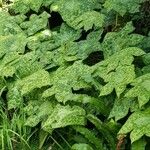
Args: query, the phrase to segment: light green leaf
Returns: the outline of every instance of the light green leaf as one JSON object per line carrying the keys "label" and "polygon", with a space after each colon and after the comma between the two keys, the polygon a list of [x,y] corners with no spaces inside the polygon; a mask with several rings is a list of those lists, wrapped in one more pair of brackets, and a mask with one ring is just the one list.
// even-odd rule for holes
{"label": "light green leaf", "polygon": [[25,36],[22,34],[19,34],[15,35],[10,35],[4,36],[0,36],[0,58],[5,55],[5,54],[9,52],[9,53],[12,52],[17,52],[23,54],[25,50],[25,48],[27,41],[26,36]]}
{"label": "light green leaf", "polygon": [[9,13],[2,11],[0,13],[0,19],[1,17],[0,22],[0,36],[2,36],[14,34],[14,35],[17,34],[22,33],[22,31],[18,24],[16,22],[15,17],[9,15]]}
{"label": "light green leaf", "polygon": [[150,110],[149,108],[143,111],[139,111],[135,112],[128,118],[127,122],[123,125],[118,134],[129,134],[127,133],[131,132],[130,135],[131,141],[132,143],[138,140],[143,136],[145,135],[149,137],[150,137],[150,129],[149,131],[150,125]]}
{"label": "light green leaf", "polygon": [[[35,106],[31,104],[30,104],[25,108],[26,112],[31,111],[32,114],[28,116],[27,121],[26,119],[25,125],[33,127],[37,125],[40,121],[42,121],[50,115],[51,115],[51,112],[52,114],[54,108],[53,107],[55,106],[52,102],[46,101],[44,102],[43,102],[39,104],[37,102],[37,105]],[[33,108],[31,107],[35,107],[38,109],[33,110]]]}
{"label": "light green leaf", "polygon": [[72,150],[93,150],[93,149],[90,145],[82,143],[78,144],[74,144],[71,149]]}
{"label": "light green leaf", "polygon": [[88,11],[90,12],[86,12],[77,18],[71,23],[72,25],[75,29],[79,29],[83,27],[84,27],[85,31],[90,30],[88,29],[92,29],[93,25],[96,27],[100,27],[99,28],[103,26],[104,20],[105,15],[104,17],[104,15],[99,13],[100,12],[92,11]]}
{"label": "light green leaf", "polygon": [[60,102],[66,103],[65,102],[69,101],[67,100],[72,100],[73,95],[72,93],[72,89],[77,90],[84,88],[89,88],[90,86],[89,84],[84,81],[84,76],[87,74],[91,75],[90,74],[91,70],[90,69],[88,66],[84,65],[79,61],[78,61],[73,64],[73,65],[66,68],[61,68],[57,69],[57,71],[51,77],[51,81],[53,86],[45,91],[43,94],[43,97],[49,97],[53,95],[55,95],[56,99]]}
{"label": "light green leaf", "polygon": [[131,98],[119,98],[121,99],[116,99],[113,107],[110,113],[109,118],[115,117],[116,122],[117,121],[124,117],[128,114],[128,112],[131,107],[135,107],[136,105],[135,100],[134,100]]}
{"label": "light green leaf", "polygon": [[134,30],[134,26],[133,28],[132,22],[128,22],[125,27],[120,30],[121,31],[115,32],[108,32],[106,35],[102,44],[102,49],[104,53],[105,58],[107,58],[113,54],[122,50],[123,49],[130,47],[132,47],[136,46],[143,41],[144,37],[144,36],[138,34],[134,34],[132,33]]}
{"label": "light green leaf", "polygon": [[147,103],[149,101],[150,97],[150,73],[148,73],[135,79],[131,84],[133,86],[135,86],[133,88],[129,90],[125,96],[128,97],[138,97],[139,106],[141,107]]}
{"label": "light green leaf", "polygon": [[20,107],[22,104],[23,106],[23,97],[21,95],[20,91],[15,87],[11,88],[13,87],[11,87],[8,92],[7,94],[8,104],[8,109],[14,109]]}
{"label": "light green leaf", "polygon": [[52,132],[54,129],[59,128],[65,127],[71,125],[85,125],[85,113],[86,113],[84,109],[78,106],[76,106],[70,107],[69,105],[63,106],[58,104],[54,109],[52,113],[49,116],[47,120],[42,122],[42,126],[43,130],[50,132]]}
{"label": "light green leaf", "polygon": [[140,4],[141,3],[147,0],[106,0],[104,4],[104,6],[108,11],[113,10],[114,10],[120,14],[122,16],[126,15],[124,14],[128,12],[130,13],[134,13],[139,12]]}
{"label": "light green leaf", "polygon": [[43,13],[38,16],[39,15],[33,14],[31,15],[29,21],[26,21],[20,24],[21,28],[26,30],[27,35],[31,36],[32,35],[41,30],[41,29],[45,29],[47,25],[48,21],[48,19],[50,16],[51,15],[46,12],[43,12]]}
{"label": "light green leaf", "polygon": [[18,80],[17,85],[16,83],[17,88],[18,86],[20,90],[22,95],[24,95],[30,92],[34,89],[43,87],[44,86],[51,85],[50,80],[49,73],[47,71],[43,70],[40,70],[34,73],[29,76],[26,77],[21,80]]}
{"label": "light green leaf", "polygon": [[134,65],[132,65],[134,58],[133,56],[139,56],[144,54],[144,50],[143,52],[141,49],[134,47],[130,47],[132,48],[127,48],[120,51],[116,53],[107,59],[99,63],[94,66],[96,70],[93,76],[98,76],[102,78],[106,84],[102,87],[100,89],[100,96],[102,96],[110,94],[113,90],[115,88],[117,96],[120,97],[120,96],[126,88],[126,85],[130,84],[134,79],[135,78],[135,74]]}
{"label": "light green leaf", "polygon": [[[54,11],[58,11],[61,15],[63,19],[68,25],[72,27],[72,24],[74,28],[74,23],[73,25],[74,20],[81,16],[81,21],[84,16],[85,16],[87,17],[86,14],[84,15],[84,13],[89,12],[87,11],[91,11],[95,8],[99,8],[97,7],[101,6],[98,2],[98,0],[90,1],[92,0],[81,0],[83,1],[77,0],[72,0],[66,1],[62,0],[58,0],[51,5],[51,10]],[[97,26],[98,24],[98,26],[102,24],[102,16],[97,13],[93,12],[95,13],[87,13],[87,15],[93,16],[91,17],[91,19],[93,18],[95,22],[95,17],[91,14],[97,15],[101,22],[100,23],[96,23]],[[87,23],[84,24],[86,24],[86,28],[91,28],[91,23],[93,27],[93,22],[91,22],[90,25],[87,25]],[[90,22],[89,18],[88,19]]]}
{"label": "light green leaf", "polygon": [[31,9],[34,11],[38,12],[38,11],[42,4],[43,0],[35,0],[37,1],[31,0],[23,0],[25,1],[19,0],[14,0],[14,4],[13,4],[12,8],[15,12],[16,13],[21,13],[25,14],[26,13]]}

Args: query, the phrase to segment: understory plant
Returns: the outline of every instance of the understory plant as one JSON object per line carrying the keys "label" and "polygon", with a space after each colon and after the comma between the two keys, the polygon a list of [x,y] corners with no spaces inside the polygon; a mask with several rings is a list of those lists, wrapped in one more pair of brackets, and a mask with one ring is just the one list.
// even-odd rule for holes
{"label": "understory plant", "polygon": [[0,149],[6,150],[65,150],[148,150],[150,146],[150,45],[150,0],[35,0],[9,0],[0,2],[0,97]]}

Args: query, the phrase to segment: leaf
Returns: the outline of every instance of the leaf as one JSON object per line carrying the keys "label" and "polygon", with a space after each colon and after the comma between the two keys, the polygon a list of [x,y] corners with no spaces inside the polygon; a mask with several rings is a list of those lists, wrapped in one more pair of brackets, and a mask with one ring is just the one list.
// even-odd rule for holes
{"label": "leaf", "polygon": [[113,150],[113,148],[114,150],[116,146],[115,142],[115,139],[114,139],[112,134],[108,128],[103,122],[102,124],[102,121],[95,116],[91,114],[89,114],[88,113],[87,118],[93,125],[94,123],[94,125],[103,136],[109,144],[109,148]]}
{"label": "leaf", "polygon": [[100,51],[98,50],[101,49],[101,44],[100,46],[99,39],[100,39],[99,35],[102,34],[102,30],[97,30],[99,31],[94,31],[89,34],[86,39],[87,40],[82,40],[78,42],[72,41],[68,42],[62,50],[62,53],[64,54],[64,58],[67,62],[68,61],[83,60],[87,58],[90,54],[96,51]]}
{"label": "leaf", "polygon": [[72,150],[93,150],[93,149],[90,145],[82,143],[78,144],[74,144],[71,149]]}
{"label": "leaf", "polygon": [[[68,1],[58,0],[52,4],[51,7],[51,11],[57,11],[61,14],[62,18],[68,25],[72,27],[72,24],[74,28],[74,25],[73,24],[74,20],[81,16],[81,20],[86,14],[83,17],[82,15],[86,12],[91,11],[95,8],[98,8],[99,4],[97,0],[93,1],[89,0],[81,0],[83,1],[77,0],[70,0]],[[94,15],[96,14],[101,21],[101,19],[102,17],[96,13],[94,12]],[[93,18],[94,20],[95,21],[94,16],[92,16],[93,13],[90,13],[91,18]],[[91,27],[91,25],[87,27],[87,28]],[[97,23],[95,24],[102,25],[98,23]],[[92,25],[94,24],[91,21]],[[89,18],[88,20],[90,21]],[[87,14],[89,14],[88,12]]]}
{"label": "leaf", "polygon": [[36,88],[40,88],[44,86],[51,85],[50,81],[49,74],[47,71],[43,70],[40,70],[34,73],[29,76],[26,77],[21,80],[18,80],[18,82],[16,86],[20,88],[21,94],[24,95],[32,91],[32,90]]}
{"label": "leaf", "polygon": [[78,106],[76,106],[70,107],[69,105],[63,106],[62,106],[58,104],[54,109],[52,113],[51,114],[45,122],[42,122],[42,129],[51,133],[54,129],[58,128],[62,128],[67,126],[76,125],[85,125],[85,110],[82,108]]}
{"label": "leaf", "polygon": [[108,10],[106,11],[114,10],[120,14],[122,16],[126,15],[124,14],[128,12],[130,13],[134,13],[139,12],[140,4],[141,3],[145,1],[146,0],[131,0],[133,1],[129,0],[106,0],[104,4],[104,7]]}
{"label": "leaf", "polygon": [[0,36],[4,36],[8,35],[6,36],[13,34],[13,35],[17,34],[22,33],[22,31],[18,24],[17,24],[15,19],[14,17],[9,15],[9,13],[2,11],[0,13],[0,19],[1,17],[0,22]]}
{"label": "leaf", "polygon": [[31,15],[29,21],[26,21],[20,24],[21,28],[26,30],[27,35],[30,36],[41,30],[46,28],[48,21],[48,19],[50,16],[51,15],[46,12],[43,12],[43,13],[38,16],[39,15],[33,14]]}
{"label": "leaf", "polygon": [[102,49],[104,53],[105,58],[107,58],[113,54],[115,54],[117,52],[121,51],[121,50],[129,47],[133,47],[136,46],[142,42],[144,38],[144,36],[138,34],[132,33],[134,30],[134,26],[133,28],[132,22],[128,22],[120,31],[116,32],[108,32],[104,38],[104,40],[102,44]]}
{"label": "leaf", "polygon": [[149,101],[150,97],[150,73],[148,73],[135,79],[131,84],[133,86],[135,86],[133,88],[128,91],[130,92],[127,92],[125,96],[128,97],[138,97],[139,106],[141,107],[147,103]]}
{"label": "leaf", "polygon": [[101,139],[96,137],[94,133],[90,130],[84,127],[78,126],[77,126],[73,128],[77,131],[75,132],[78,132],[83,135],[86,139],[88,139],[91,144],[95,145],[95,146],[98,150],[102,150],[103,148],[102,144],[102,140]]}
{"label": "leaf", "polygon": [[86,74],[90,74],[90,68],[88,66],[84,65],[79,61],[78,61],[73,64],[73,65],[66,68],[59,68],[51,77],[51,81],[53,86],[45,91],[43,94],[43,97],[49,97],[53,95],[55,95],[55,96],[58,101],[58,102],[62,102],[65,103],[73,97],[72,89],[77,90],[84,88],[86,88],[91,87],[84,81],[84,77]]}
{"label": "leaf", "polygon": [[149,108],[142,111],[138,111],[133,113],[128,119],[124,125],[123,125],[118,134],[120,135],[121,134],[125,135],[130,132],[131,132],[130,134],[130,138],[132,143],[138,140],[143,136],[145,135],[149,137],[150,137],[150,129],[149,131],[150,125],[150,110]]}
{"label": "leaf", "polygon": [[131,108],[137,109],[138,107],[136,108],[137,104],[136,106],[135,100],[134,100],[131,98],[126,98],[122,97],[124,98],[116,99],[113,107],[110,113],[109,118],[115,117],[115,121],[117,121],[123,118],[127,115],[130,108]]}
{"label": "leaf", "polygon": [[93,75],[94,76],[98,76],[104,79],[105,84],[104,86],[100,88],[100,96],[102,96],[110,94],[113,90],[115,88],[117,96],[120,97],[120,96],[124,91],[126,89],[126,85],[130,84],[134,79],[135,77],[134,65],[132,65],[134,58],[133,56],[139,56],[144,54],[144,53],[141,49],[134,47],[130,47],[132,48],[127,48],[120,51],[110,57],[99,63],[94,66],[95,67],[95,71]]}
{"label": "leaf", "polygon": [[[38,123],[42,121],[50,115],[51,115],[52,111],[53,113],[54,107],[55,106],[52,102],[46,101],[44,102],[43,102],[39,104],[38,103],[37,101],[36,105],[37,106],[35,106],[31,104],[28,105],[28,107],[27,105],[25,109],[29,116],[28,117],[25,123],[25,125],[32,127],[35,127]],[[33,108],[36,108],[34,111]]]}
{"label": "leaf", "polygon": [[147,54],[143,55],[142,60],[143,58],[144,64],[149,65],[150,65],[150,53],[145,53]]}
{"label": "leaf", "polygon": [[15,87],[14,87],[10,89],[9,90],[7,94],[8,104],[8,109],[10,109],[8,110],[17,108],[21,107],[22,103],[23,105],[23,99],[19,90]]}
{"label": "leaf", "polygon": [[37,0],[36,2],[33,0],[23,0],[25,1],[19,0],[14,0],[14,4],[13,4],[12,8],[15,12],[16,13],[23,13],[23,14],[27,13],[30,9],[34,11],[38,12],[38,11],[42,4],[43,0]]}
{"label": "leaf", "polygon": [[80,28],[84,27],[84,30],[87,31],[90,29],[92,29],[93,25],[95,25],[95,27],[99,27],[99,28],[103,26],[104,20],[104,15],[99,13],[95,11],[88,11],[90,12],[86,12],[77,18],[72,22],[72,26],[76,29],[80,29]]}
{"label": "leaf", "polygon": [[7,52],[17,52],[22,54],[22,52],[23,54],[25,50],[25,46],[27,42],[26,36],[23,35],[25,34],[18,34],[16,35],[0,36],[0,57],[1,59],[3,55],[4,56]]}
{"label": "leaf", "polygon": [[146,144],[146,142],[144,138],[141,138],[141,139],[137,141],[132,144],[132,150],[138,150],[136,149],[145,150]]}

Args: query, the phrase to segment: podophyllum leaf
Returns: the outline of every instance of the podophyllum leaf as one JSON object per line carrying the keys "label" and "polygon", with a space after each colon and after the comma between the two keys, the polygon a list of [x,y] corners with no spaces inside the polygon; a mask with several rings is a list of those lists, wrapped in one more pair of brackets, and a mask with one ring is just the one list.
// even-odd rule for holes
{"label": "podophyllum leaf", "polygon": [[130,134],[130,138],[132,143],[138,140],[143,136],[145,135],[149,137],[150,137],[150,129],[149,131],[150,125],[150,110],[149,108],[143,111],[138,111],[133,113],[128,119],[124,125],[123,125],[118,134],[120,135],[121,134],[125,135],[129,133],[130,132],[131,132]]}
{"label": "podophyllum leaf", "polygon": [[60,102],[62,102],[64,103],[68,101],[70,97],[70,94],[72,94],[72,89],[77,90],[84,88],[88,88],[91,86],[84,81],[84,77],[86,74],[90,74],[90,68],[88,66],[84,65],[79,61],[78,61],[73,64],[73,65],[66,68],[59,68],[54,74],[52,78],[51,76],[51,81],[53,86],[47,90],[43,93],[43,97],[49,97],[53,95],[55,95],[56,99]]}
{"label": "podophyllum leaf", "polygon": [[30,92],[34,89],[43,87],[44,86],[51,85],[50,80],[49,73],[47,71],[43,70],[40,70],[26,77],[21,80],[18,80],[17,85],[15,86],[19,87],[20,90],[22,95],[24,95]]}
{"label": "podophyllum leaf", "polygon": [[64,21],[70,26],[72,26],[72,22],[77,18],[83,14],[83,13],[94,9],[95,7],[96,9],[99,5],[98,1],[85,0],[79,1],[81,0],[72,0],[66,1],[62,0],[58,0],[52,4],[51,7],[51,11],[58,11],[61,15]]}
{"label": "podophyllum leaf", "polygon": [[91,123],[95,125],[95,126],[98,130],[103,136],[105,139],[109,144],[109,148],[113,150],[115,149],[116,145],[115,139],[114,138],[112,134],[106,125],[99,119],[93,115],[92,114],[88,114],[87,117],[87,118]]}
{"label": "podophyllum leaf", "polygon": [[101,93],[99,94],[102,96],[110,94],[113,90],[115,88],[118,98],[125,89],[127,84],[131,83],[135,77],[134,65],[132,65],[134,58],[133,56],[139,56],[144,54],[144,50],[143,52],[141,49],[134,47],[130,47],[132,48],[128,48],[121,50],[122,51],[116,53],[107,59],[99,63],[94,66],[96,71],[94,72],[93,76],[98,76],[102,78],[106,84],[106,85],[101,88],[100,89]]}
{"label": "podophyllum leaf", "polygon": [[26,13],[31,9],[34,11],[38,12],[38,11],[42,4],[43,0],[35,0],[37,1],[31,0],[23,0],[25,1],[19,0],[14,0],[14,4],[13,4],[12,8],[15,12],[16,13],[21,13],[25,14]]}
{"label": "podophyllum leaf", "polygon": [[33,51],[34,52],[29,52],[21,56],[20,60],[15,64],[16,72],[17,77],[22,79],[23,78],[28,76],[39,70],[43,69],[43,67],[44,67],[42,63],[38,61],[39,57],[37,53]]}
{"label": "podophyllum leaf", "polygon": [[135,86],[131,89],[130,89],[129,93],[128,91],[127,94],[124,96],[129,97],[138,97],[139,106],[141,107],[147,103],[149,101],[150,97],[150,73],[148,73],[135,79],[131,84],[133,86]]}
{"label": "podophyllum leaf", "polygon": [[79,29],[83,27],[84,27],[85,32],[86,31],[90,29],[92,29],[93,25],[94,25],[94,26],[99,28],[103,26],[104,20],[104,15],[99,13],[100,12],[92,11],[88,11],[90,12],[86,12],[84,13],[73,21],[71,24],[75,29]]}
{"label": "podophyllum leaf", "polygon": [[142,68],[143,75],[144,74],[150,73],[150,65],[148,65]]}
{"label": "podophyllum leaf", "polygon": [[88,141],[92,144],[99,150],[103,150],[103,145],[102,147],[103,142],[102,139],[96,137],[94,133],[95,132],[93,132],[90,130],[84,127],[78,126],[77,126],[73,128],[75,129],[75,130],[81,134],[87,139],[88,139]]}
{"label": "podophyllum leaf", "polygon": [[70,41],[74,41],[78,39],[78,37],[79,39],[81,35],[81,31],[80,30],[76,30],[68,26],[67,24],[63,23],[62,24],[60,27],[60,29],[59,33],[54,36],[54,40],[60,44],[61,46],[61,44],[65,44],[69,42]]}
{"label": "podophyllum leaf", "polygon": [[104,4],[104,6],[108,11],[113,10],[114,10],[120,14],[121,16],[126,15],[124,14],[128,12],[130,13],[134,13],[139,12],[140,4],[145,1],[147,0],[131,0],[133,1],[129,0],[106,0]]}
{"label": "podophyllum leaf", "polygon": [[9,15],[9,13],[2,11],[0,13],[0,19],[1,17],[0,22],[0,36],[3,36],[13,34],[15,35],[19,33],[22,33],[22,31],[18,24],[16,22],[15,18]]}
{"label": "podophyllum leaf", "polygon": [[[118,97],[120,97],[120,94],[126,89],[126,85],[132,82],[135,77],[134,66],[132,65],[130,66],[119,66],[117,67],[115,72],[110,72],[106,77],[105,75],[104,81],[107,83],[106,86],[102,87],[100,95],[101,95],[101,96],[110,94],[115,87],[116,92]],[[111,86],[111,90],[109,90],[110,88]]]}
{"label": "podophyllum leaf", "polygon": [[45,29],[47,25],[48,21],[48,19],[50,16],[51,15],[46,12],[43,12],[43,13],[38,16],[39,15],[33,14],[31,15],[29,21],[26,21],[20,24],[21,28],[26,30],[27,35],[31,36],[32,35],[41,30],[41,29]]}
{"label": "podophyllum leaf", "polygon": [[78,106],[76,106],[70,107],[69,105],[63,106],[58,104],[54,109],[52,113],[51,114],[45,122],[42,122],[42,127],[45,131],[52,132],[54,129],[64,127],[71,125],[85,125],[85,113],[86,113],[84,109]]}
{"label": "podophyllum leaf", "polygon": [[71,148],[71,150],[93,150],[93,148],[88,144],[80,143],[78,144],[74,144]]}
{"label": "podophyllum leaf", "polygon": [[[27,119],[25,123],[25,125],[33,127],[37,125],[39,122],[44,120],[52,113],[54,108],[52,107],[54,106],[52,102],[47,101],[43,102],[43,103],[36,106],[38,108],[35,110],[30,110],[34,113],[30,115]],[[30,105],[26,107],[26,112],[27,111],[28,111],[27,109],[32,109],[28,107],[32,107]]]}
{"label": "podophyllum leaf", "polygon": [[8,90],[7,96],[8,104],[8,109],[12,109],[19,108],[23,103],[23,97],[21,95],[20,91],[15,87],[11,88]]}
{"label": "podophyllum leaf", "polygon": [[142,59],[143,59],[144,64],[149,65],[150,65],[150,53],[145,53],[147,54],[143,55]]}
{"label": "podophyllum leaf", "polygon": [[135,103],[133,99],[131,98],[126,98],[122,97],[124,98],[116,99],[113,107],[110,113],[109,118],[115,117],[116,122],[117,121],[126,116],[127,115],[130,108],[134,106],[132,105],[135,105]]}
{"label": "podophyllum leaf", "polygon": [[105,58],[107,58],[113,54],[122,50],[123,49],[130,47],[136,46],[143,41],[144,37],[144,36],[138,34],[134,34],[132,33],[134,30],[134,26],[133,28],[132,22],[128,22],[125,27],[120,30],[121,31],[115,32],[108,32],[104,38],[104,40],[102,44],[102,49],[104,53]]}
{"label": "podophyllum leaf", "polygon": [[137,150],[137,149],[141,150],[145,150],[146,145],[147,143],[145,139],[143,138],[139,139],[139,140],[134,142],[133,144],[132,142],[131,149],[132,150]]}
{"label": "podophyllum leaf", "polygon": [[0,58],[6,54],[7,52],[11,53],[9,52],[17,52],[22,54],[22,52],[23,54],[25,50],[25,46],[27,42],[27,41],[26,37],[22,34],[18,34],[16,35],[10,35],[4,36],[0,36]]}
{"label": "podophyllum leaf", "polygon": [[64,58],[67,62],[68,61],[83,60],[87,58],[92,52],[99,51],[101,48],[101,44],[99,42],[100,36],[102,32],[102,30],[97,30],[99,31],[92,32],[87,36],[86,40],[82,40],[78,42],[72,41],[69,42],[63,47],[62,52],[64,56]]}

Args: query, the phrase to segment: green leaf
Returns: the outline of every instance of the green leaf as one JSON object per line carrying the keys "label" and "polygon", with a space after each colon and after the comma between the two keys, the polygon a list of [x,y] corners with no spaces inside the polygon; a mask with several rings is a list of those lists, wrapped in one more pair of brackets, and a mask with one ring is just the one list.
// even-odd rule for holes
{"label": "green leaf", "polygon": [[121,50],[129,47],[133,47],[138,45],[143,41],[144,37],[144,36],[138,34],[132,33],[134,30],[134,26],[133,28],[132,22],[128,22],[120,31],[116,32],[108,32],[104,38],[104,40],[102,44],[102,49],[104,53],[105,58],[107,58],[113,54],[115,54],[117,52],[121,51]]}
{"label": "green leaf", "polygon": [[74,144],[71,149],[72,150],[93,150],[93,149],[90,145],[81,143],[79,144]]}
{"label": "green leaf", "polygon": [[[47,118],[52,113],[54,108],[52,107],[56,106],[51,102],[47,101],[43,102],[38,104],[38,103],[37,101],[36,106],[32,105],[32,103],[25,107],[25,110],[28,114],[29,115],[25,123],[25,125],[29,126],[34,127],[40,122]],[[34,111],[33,108],[36,108]]]}
{"label": "green leaf", "polygon": [[99,51],[101,48],[101,44],[99,42],[100,37],[98,36],[102,34],[102,30],[97,30],[99,31],[94,31],[89,34],[88,35],[86,39],[87,40],[82,40],[78,42],[72,41],[66,43],[65,47],[63,47],[62,52],[64,54],[64,58],[67,62],[68,61],[83,60],[87,58],[92,52]]}
{"label": "green leaf", "polygon": [[10,88],[7,94],[8,104],[8,109],[13,109],[21,107],[21,106],[23,103],[23,99],[19,90],[15,87],[12,88],[11,86],[11,90]]}
{"label": "green leaf", "polygon": [[[93,18],[95,22],[95,17],[93,16],[91,15],[93,14],[95,15],[96,14],[101,22],[100,23],[96,23],[97,26],[98,24],[98,26],[102,24],[101,21],[102,23],[101,19],[102,21],[102,16],[95,12],[93,13],[91,13],[87,11],[91,11],[95,8],[99,8],[97,7],[101,5],[98,2],[98,0],[93,1],[89,0],[81,0],[83,1],[77,0],[72,0],[66,1],[62,0],[58,0],[52,4],[51,7],[51,11],[58,11],[61,15],[63,19],[68,25],[72,27],[72,24],[74,28],[74,23],[73,25],[74,20],[81,16],[81,20],[84,20],[82,19],[85,15],[87,15],[83,13],[87,12],[89,13],[86,14],[91,16],[91,20]],[[90,25],[87,25],[87,23],[84,24],[86,24],[86,28],[91,28],[91,23],[93,27],[93,23],[88,19],[91,22]]]}
{"label": "green leaf", "polygon": [[149,137],[150,137],[150,129],[149,131],[150,125],[150,109],[148,108],[143,111],[139,111],[135,112],[128,118],[127,122],[123,125],[118,134],[122,134],[125,135],[130,132],[131,132],[130,134],[130,138],[132,143],[138,140],[143,136],[145,135]]}
{"label": "green leaf", "polygon": [[48,19],[50,16],[51,15],[46,12],[43,12],[43,13],[38,16],[39,15],[33,14],[31,15],[29,21],[26,21],[20,24],[21,28],[26,30],[27,35],[31,36],[32,35],[43,29],[45,29],[47,27]]}
{"label": "green leaf", "polygon": [[54,129],[59,128],[61,128],[72,125],[85,125],[85,110],[82,108],[78,106],[76,106],[70,107],[69,105],[63,106],[58,104],[54,109],[53,111],[46,121],[42,122],[42,129],[51,133]]}
{"label": "green leaf", "polygon": [[128,97],[138,97],[139,106],[141,107],[147,103],[149,101],[150,97],[150,73],[148,73],[135,79],[131,84],[133,86],[135,86],[133,88],[129,90],[125,96]]}
{"label": "green leaf", "polygon": [[110,94],[113,90],[115,88],[117,96],[120,97],[120,96],[126,88],[126,85],[130,84],[134,79],[136,76],[135,77],[134,65],[132,65],[134,58],[133,56],[139,56],[144,54],[144,50],[143,52],[141,49],[134,47],[130,47],[132,48],[127,48],[115,53],[115,54],[110,57],[99,63],[94,66],[96,70],[93,76],[98,76],[102,78],[106,84],[102,87],[100,89],[100,96],[102,96]]}
{"label": "green leaf", "polygon": [[88,74],[90,75],[91,70],[90,69],[88,66],[84,65],[79,61],[78,61],[73,64],[73,65],[66,68],[64,67],[57,69],[57,71],[51,77],[51,82],[53,86],[45,91],[43,94],[43,97],[52,97],[50,96],[55,95],[56,99],[60,102],[66,103],[67,101],[72,100],[73,95],[72,90],[72,89],[77,90],[84,88],[88,88],[90,87],[89,84],[84,81],[84,75],[85,77],[87,73]]}
{"label": "green leaf", "polygon": [[77,18],[72,22],[72,26],[76,29],[80,29],[80,28],[84,27],[84,30],[87,31],[90,29],[92,29],[93,25],[95,25],[95,27],[99,27],[99,28],[103,26],[104,20],[104,15],[99,13],[100,12],[92,11],[88,11],[90,12],[86,12]]}
{"label": "green leaf", "polygon": [[30,9],[34,11],[38,12],[38,11],[42,4],[43,0],[36,0],[36,2],[33,0],[23,0],[25,1],[19,0],[14,0],[14,4],[13,4],[12,8],[15,12],[16,13],[23,13],[23,14],[27,13]]}
{"label": "green leaf", "polygon": [[16,34],[22,33],[22,31],[18,24],[17,25],[15,17],[9,15],[9,13],[2,11],[0,13],[0,19],[1,17],[0,22],[0,36],[3,36],[13,34],[15,35]]}
{"label": "green leaf", "polygon": [[0,36],[0,58],[5,55],[5,54],[9,52],[9,53],[13,52],[17,52],[23,54],[25,50],[25,46],[27,42],[26,36],[23,35],[25,34],[19,34],[15,35],[10,35],[4,36]]}
{"label": "green leaf", "polygon": [[145,150],[146,145],[147,143],[144,138],[141,138],[141,139],[133,143],[132,144],[132,150],[135,150],[140,149],[141,150]]}
{"label": "green leaf", "polygon": [[99,119],[95,116],[91,114],[89,114],[88,113],[87,118],[91,123],[95,125],[95,126],[98,130],[103,136],[105,139],[109,144],[109,148],[113,150],[114,150],[116,146],[115,141],[115,140],[112,134],[106,125]]}
{"label": "green leaf", "polygon": [[141,3],[147,0],[131,0],[133,1],[129,0],[106,0],[104,4],[104,7],[108,10],[106,11],[114,10],[120,14],[122,16],[126,15],[124,14],[128,12],[130,13],[134,13],[139,12],[140,4]]}
{"label": "green leaf", "polygon": [[24,95],[30,92],[34,89],[43,87],[44,86],[51,85],[50,80],[49,73],[47,71],[43,70],[40,70],[34,73],[29,76],[26,77],[21,80],[18,80],[17,84],[16,86],[20,88],[21,94]]}
{"label": "green leaf", "polygon": [[142,60],[143,58],[144,64],[149,65],[150,65],[150,53],[145,53],[147,54],[143,55]]}
{"label": "green leaf", "polygon": [[136,108],[137,104],[134,102],[136,101],[131,98],[126,98],[122,97],[124,98],[116,99],[113,107],[110,113],[109,118],[115,117],[115,121],[117,121],[121,119],[127,115],[130,108],[135,109],[137,109],[138,107]]}
{"label": "green leaf", "polygon": [[75,129],[75,130],[81,134],[87,139],[88,139],[91,144],[95,145],[95,147],[99,150],[103,150],[102,142],[103,142],[101,139],[96,137],[94,133],[95,132],[93,132],[90,130],[84,127],[78,126],[77,126],[73,128]]}

